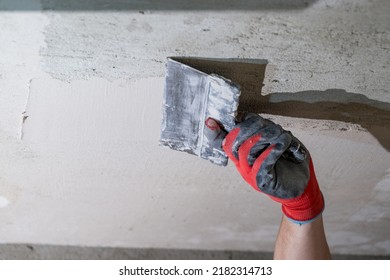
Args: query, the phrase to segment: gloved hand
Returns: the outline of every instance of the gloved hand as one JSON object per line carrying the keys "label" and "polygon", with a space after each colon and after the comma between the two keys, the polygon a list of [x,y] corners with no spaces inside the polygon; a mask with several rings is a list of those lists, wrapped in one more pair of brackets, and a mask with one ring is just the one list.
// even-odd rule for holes
{"label": "gloved hand", "polygon": [[304,145],[288,131],[269,120],[263,118],[256,114],[247,113],[228,135],[213,119],[206,119],[207,132],[206,136],[217,145],[222,145],[225,152],[235,165],[246,182],[256,190],[265,193],[272,199],[282,204],[282,211],[292,221],[299,224],[307,223],[316,219],[322,212],[324,208],[324,200],[318,185],[310,155]]}

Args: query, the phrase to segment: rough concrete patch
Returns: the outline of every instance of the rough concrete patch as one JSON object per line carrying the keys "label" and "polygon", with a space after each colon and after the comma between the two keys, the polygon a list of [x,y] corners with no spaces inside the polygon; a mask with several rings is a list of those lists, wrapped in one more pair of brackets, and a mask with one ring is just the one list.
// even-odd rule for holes
{"label": "rough concrete patch", "polygon": [[[152,11],[140,14],[137,9],[124,12],[102,12],[88,13],[84,12],[62,13],[47,12],[51,22],[44,31],[47,46],[40,51],[45,71],[57,79],[67,81],[100,77],[109,80],[159,76],[164,75],[164,65],[166,56],[191,56],[235,58],[239,57],[267,59],[271,62],[266,74],[264,93],[310,90],[321,90],[338,87],[353,92],[358,92],[377,100],[387,101],[389,84],[387,77],[389,59],[387,19],[386,12],[389,7],[389,2],[376,2],[369,4],[359,1],[327,1],[326,5],[321,1],[299,13],[274,10],[244,11],[235,10],[220,12],[200,11],[192,12]],[[375,15],[375,21],[371,20],[371,15]]]}
{"label": "rough concrete patch", "polygon": [[46,28],[45,33],[47,47],[40,50],[45,66],[45,70],[57,79],[68,81],[76,79],[87,79],[93,77],[100,77],[111,80],[144,76],[157,76],[163,74],[162,61],[158,60],[158,56],[153,56],[149,46],[159,37],[145,34],[145,27],[150,34],[154,27],[146,21],[141,14],[129,12],[129,14],[74,13],[66,14],[50,14],[51,24]]}

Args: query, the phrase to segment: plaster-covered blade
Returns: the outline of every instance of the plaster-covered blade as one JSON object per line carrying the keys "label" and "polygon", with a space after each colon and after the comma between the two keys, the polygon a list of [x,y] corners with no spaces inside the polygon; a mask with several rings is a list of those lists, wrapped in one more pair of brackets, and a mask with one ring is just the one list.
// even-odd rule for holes
{"label": "plaster-covered blade", "polygon": [[171,58],[169,58],[166,67],[166,75],[163,102],[160,144],[175,150],[187,152],[209,160],[214,164],[226,166],[228,159],[221,147],[212,147],[204,136],[205,120],[209,117],[213,118],[219,121],[227,131],[231,130],[235,124],[235,119],[239,102],[240,90],[240,86],[227,79],[214,74],[207,74]]}

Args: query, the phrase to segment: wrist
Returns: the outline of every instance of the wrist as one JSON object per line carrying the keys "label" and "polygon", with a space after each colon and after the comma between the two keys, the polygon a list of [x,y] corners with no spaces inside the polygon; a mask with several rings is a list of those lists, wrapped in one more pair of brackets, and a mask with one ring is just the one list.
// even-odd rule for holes
{"label": "wrist", "polygon": [[[302,225],[310,224],[311,223],[315,221],[321,217],[324,210],[324,206],[322,209],[319,213],[315,215],[311,215],[312,218],[306,220],[302,220],[303,215],[297,218],[302,218],[298,220],[295,217],[295,219],[290,216],[290,218],[287,213],[289,212],[287,211],[285,211],[282,205],[282,211],[286,219],[293,223],[301,226]],[[306,217],[308,217],[307,215]]]}

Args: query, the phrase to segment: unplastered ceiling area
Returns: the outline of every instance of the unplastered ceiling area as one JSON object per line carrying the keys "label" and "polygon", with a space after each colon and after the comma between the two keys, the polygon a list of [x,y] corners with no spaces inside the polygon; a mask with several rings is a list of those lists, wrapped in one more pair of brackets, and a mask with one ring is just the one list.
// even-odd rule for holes
{"label": "unplastered ceiling area", "polygon": [[375,255],[390,255],[390,106],[389,85],[390,41],[389,29],[390,2],[385,0],[269,1],[112,1],[0,0],[0,224],[0,243],[5,244],[44,244],[74,246],[207,250],[272,251],[281,217],[280,207],[245,184],[233,166],[219,167],[199,158],[158,146],[166,56],[188,56],[208,58],[260,59],[267,61],[261,93],[243,96],[247,108],[275,121],[294,133],[310,150],[326,203],[324,214],[326,232],[331,251],[336,254]]}

